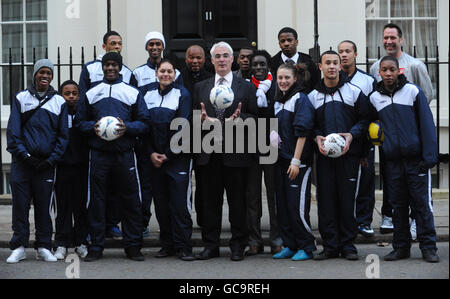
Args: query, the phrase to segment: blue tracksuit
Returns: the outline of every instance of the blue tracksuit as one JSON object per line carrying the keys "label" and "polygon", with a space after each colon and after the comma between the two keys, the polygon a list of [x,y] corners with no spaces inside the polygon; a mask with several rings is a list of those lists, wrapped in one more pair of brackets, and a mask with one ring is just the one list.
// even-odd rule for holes
{"label": "blue tracksuit", "polygon": [[309,98],[315,109],[315,135],[326,136],[332,133],[352,133],[353,139],[349,150],[345,155],[335,159],[319,154],[317,164],[317,185],[319,228],[323,241],[324,250],[334,254],[341,252],[347,253],[351,252],[356,253],[356,249],[352,243],[357,234],[357,229],[355,205],[360,174],[360,160],[364,151],[364,145],[363,138],[366,138],[368,123],[367,119],[368,109],[368,100],[359,88],[347,82],[346,76],[340,76],[340,80],[336,88],[327,88],[322,80],[316,89],[309,94]]}
{"label": "blue tracksuit", "polygon": [[[356,202],[356,213],[358,225],[371,225],[373,218],[373,213],[375,205],[375,146],[372,145],[369,140],[366,140],[368,149],[367,162],[367,167],[361,167],[361,173],[359,190]],[[361,89],[365,96],[367,96],[376,88],[376,81],[374,77],[357,68],[354,74],[348,77],[348,81]]]}
{"label": "blue tracksuit", "polygon": [[[140,88],[155,82],[158,82],[158,79],[156,75],[156,66],[154,65],[148,59],[147,63],[138,67],[133,71],[130,84],[139,88]],[[182,86],[184,85],[183,79],[180,72],[177,69],[176,72],[175,83]]]}
{"label": "blue tracksuit", "polygon": [[[111,83],[105,80],[82,95],[74,123],[83,133],[87,135],[90,148],[89,185],[88,204],[88,218],[92,243],[89,250],[101,251],[104,247],[105,223],[105,199],[108,192],[112,189],[117,192],[122,208],[123,217],[122,221],[123,237],[125,248],[142,246],[142,216],[140,190],[135,155],[133,149],[135,145],[137,136],[145,134],[148,130],[148,112],[140,92],[135,88],[125,83],[120,78],[116,81]],[[94,126],[98,120],[106,116],[119,117],[125,124],[127,129],[125,135],[113,141],[108,142],[98,137],[95,133]]]}
{"label": "blue tracksuit", "polygon": [[[9,246],[13,250],[21,246],[27,247],[30,234],[28,218],[31,200],[33,199],[35,216],[36,236],[35,248],[44,248],[51,249],[51,241],[53,228],[50,214],[53,197],[53,187],[55,179],[55,165],[62,157],[66,149],[68,140],[67,111],[67,106],[64,99],[51,88],[44,97],[40,98],[35,89],[32,87],[27,90],[19,92],[13,102],[7,130],[7,150],[12,154],[11,175],[11,186],[13,205],[13,213],[12,226],[14,233]],[[52,166],[42,171],[38,171],[24,160],[29,155],[38,159],[49,161]],[[48,98],[51,99],[32,115],[27,122],[23,123],[24,118],[40,105],[38,104]]]}
{"label": "blue tracksuit", "polygon": [[384,153],[386,182],[385,188],[394,210],[393,215],[394,233],[393,246],[395,248],[411,248],[411,238],[409,228],[409,205],[415,211],[418,237],[421,249],[428,248],[436,249],[436,234],[434,224],[431,191],[431,169],[438,161],[437,137],[433,117],[426,98],[421,89],[407,81],[405,76],[400,75],[398,84],[392,93],[386,90],[383,82],[378,83],[377,90],[370,95],[370,102],[374,109],[372,118],[380,120],[385,137],[382,147]]}
{"label": "blue tracksuit", "polygon": [[[275,115],[278,120],[278,127],[279,135],[282,141],[278,160],[275,169],[277,216],[281,236],[284,246],[294,251],[303,250],[310,253],[316,250],[315,239],[312,233],[309,214],[311,197],[311,173],[314,151],[313,147],[312,132],[314,121],[314,108],[309,101],[308,97],[303,93],[301,89],[294,86],[282,99],[277,99],[274,105]],[[306,142],[300,159],[302,163],[299,174],[293,181],[290,180],[287,171],[295,152],[297,141],[299,137],[306,137]]]}
{"label": "blue tracksuit", "polygon": [[148,157],[154,153],[165,154],[169,160],[159,169],[150,164],[150,173],[152,181],[152,189],[155,202],[155,208],[156,216],[160,226],[160,238],[163,248],[179,250],[183,250],[187,253],[192,253],[191,237],[192,233],[191,204],[191,180],[192,160],[189,154],[174,152],[170,145],[173,135],[178,132],[170,128],[172,121],[177,118],[185,120],[188,125],[192,117],[192,101],[189,92],[182,86],[175,84],[170,85],[166,90],[160,90],[158,82],[143,86],[141,90],[150,115],[150,132],[144,140],[148,151]]}

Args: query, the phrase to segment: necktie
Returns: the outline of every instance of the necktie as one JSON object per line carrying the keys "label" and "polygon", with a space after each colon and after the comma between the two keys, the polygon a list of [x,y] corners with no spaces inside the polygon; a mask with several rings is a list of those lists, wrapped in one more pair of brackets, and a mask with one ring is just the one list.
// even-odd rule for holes
{"label": "necktie", "polygon": [[289,64],[294,65],[295,63],[292,59],[288,59],[284,62],[287,64]]}
{"label": "necktie", "polygon": [[[221,121],[222,124],[224,124],[224,117],[225,109],[221,109],[215,108],[217,118]],[[224,79],[226,78],[221,77],[218,81],[218,85],[224,85],[226,80]]]}

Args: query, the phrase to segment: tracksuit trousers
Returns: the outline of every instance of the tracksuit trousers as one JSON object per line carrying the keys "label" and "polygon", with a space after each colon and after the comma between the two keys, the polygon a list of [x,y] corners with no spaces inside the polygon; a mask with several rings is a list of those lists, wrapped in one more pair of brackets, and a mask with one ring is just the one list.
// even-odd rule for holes
{"label": "tracksuit trousers", "polygon": [[375,206],[375,147],[371,147],[368,155],[367,160],[368,165],[365,167],[361,167],[361,174],[359,190],[356,202],[356,209],[357,225],[371,225],[373,218],[373,213]]}
{"label": "tracksuit trousers", "polygon": [[89,250],[96,251],[103,251],[104,247],[105,231],[105,215],[106,199],[108,194],[108,190],[114,186],[117,191],[117,198],[119,199],[122,212],[122,228],[124,248],[135,247],[142,248],[142,237],[143,225],[142,208],[139,179],[135,155],[132,150],[125,152],[103,152],[92,149],[90,154],[89,177],[89,189],[87,206],[88,212],[89,231],[92,243],[89,247]]}
{"label": "tracksuit trousers", "polygon": [[394,228],[393,245],[394,249],[411,247],[411,236],[409,226],[409,208],[415,211],[417,230],[417,235],[420,245],[420,249],[436,249],[436,233],[434,224],[432,200],[431,171],[421,172],[419,166],[420,160],[411,160],[401,159],[393,161],[390,160],[385,162],[385,172],[388,183],[384,186],[393,207],[393,220]]}
{"label": "tracksuit trousers", "polygon": [[316,250],[315,239],[312,233],[309,214],[310,210],[311,196],[311,167],[302,165],[298,176],[291,182],[287,173],[291,161],[280,157],[277,162],[275,168],[276,203],[277,209],[277,218],[283,245],[293,251],[303,250],[309,254]]}
{"label": "tracksuit trousers", "polygon": [[137,153],[138,166],[139,176],[141,186],[142,202],[143,224],[144,229],[148,227],[150,222],[151,215],[151,204],[153,199],[151,181],[152,181],[151,172],[152,164],[149,153],[148,155],[141,153]]}
{"label": "tracksuit trousers", "polygon": [[173,163],[178,161],[167,161],[168,164],[159,169],[151,166],[152,187],[155,206],[155,212],[160,228],[160,240],[162,247],[168,250],[182,250],[187,254],[192,254],[192,249],[191,239],[193,222],[191,217],[192,213],[191,195],[192,191],[191,179],[192,162],[188,161],[181,167],[173,167]]}
{"label": "tracksuit trousers", "polygon": [[324,250],[331,253],[357,253],[356,247],[352,244],[357,235],[356,208],[356,196],[358,192],[358,186],[360,174],[360,158],[346,155],[338,158],[330,158],[319,155],[317,161],[317,175],[318,185],[317,194],[319,226],[319,230],[322,237]]}
{"label": "tracksuit trousers", "polygon": [[53,190],[55,179],[55,167],[41,172],[37,171],[23,161],[13,161],[11,165],[11,174],[10,183],[12,195],[12,223],[13,235],[10,244],[10,249],[14,250],[22,246],[27,247],[29,246],[30,227],[29,222],[29,213],[31,201],[33,201],[34,209],[35,226],[36,232],[35,237],[36,241],[34,245],[35,249],[40,248],[52,249],[52,237],[53,229],[51,215],[51,210],[53,198]]}
{"label": "tracksuit trousers", "polygon": [[86,205],[87,199],[88,169],[88,165],[84,164],[68,165],[60,165],[57,166],[55,188],[56,206],[57,214],[55,222],[56,228],[54,247],[75,247],[88,244],[86,240],[88,232],[87,212]]}

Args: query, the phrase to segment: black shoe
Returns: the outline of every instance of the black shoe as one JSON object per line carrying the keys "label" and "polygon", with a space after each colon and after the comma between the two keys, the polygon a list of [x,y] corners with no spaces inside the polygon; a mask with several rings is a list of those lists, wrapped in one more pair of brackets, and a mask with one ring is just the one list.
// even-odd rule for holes
{"label": "black shoe", "polygon": [[126,249],[125,250],[125,251],[127,258],[136,261],[144,261],[145,259],[145,258],[141,252],[141,249],[138,247],[130,247]]}
{"label": "black shoe", "polygon": [[155,256],[155,258],[163,258],[171,256],[174,256],[176,252],[174,251],[176,250],[172,249],[161,248],[157,253]]}
{"label": "black shoe", "polygon": [[438,263],[439,261],[439,257],[437,254],[435,249],[423,249],[422,251],[422,255],[424,260],[430,263]]}
{"label": "black shoe", "polygon": [[103,255],[102,251],[88,251],[88,253],[86,257],[84,259],[85,262],[94,262],[102,258],[103,256]]}
{"label": "black shoe", "polygon": [[193,252],[186,252],[183,250],[179,250],[178,253],[178,258],[184,261],[192,261],[196,260],[196,259],[192,253]]}
{"label": "black shoe", "polygon": [[195,255],[195,258],[201,260],[207,260],[213,258],[219,257],[220,255],[219,248],[209,249],[210,248],[206,248],[200,253]]}
{"label": "black shoe", "polygon": [[249,248],[250,249],[245,252],[246,257],[247,256],[253,256],[264,252],[264,248],[263,246],[251,245],[250,244]]}
{"label": "black shoe", "polygon": [[345,251],[341,253],[341,257],[345,258],[347,260],[354,261],[359,259],[359,257],[357,253],[348,251],[349,252],[345,252]]}
{"label": "black shoe", "polygon": [[323,251],[317,255],[315,255],[313,259],[317,261],[319,261],[334,258],[338,258],[339,256],[339,254],[335,252],[327,251],[323,250],[325,251]]}
{"label": "black shoe", "polygon": [[231,260],[234,261],[240,261],[244,260],[244,251],[242,250],[234,250],[233,252],[232,250],[231,256]]}
{"label": "black shoe", "polygon": [[401,249],[396,249],[384,257],[384,260],[387,261],[394,261],[402,259],[406,259],[410,257],[410,249],[405,249],[399,248]]}

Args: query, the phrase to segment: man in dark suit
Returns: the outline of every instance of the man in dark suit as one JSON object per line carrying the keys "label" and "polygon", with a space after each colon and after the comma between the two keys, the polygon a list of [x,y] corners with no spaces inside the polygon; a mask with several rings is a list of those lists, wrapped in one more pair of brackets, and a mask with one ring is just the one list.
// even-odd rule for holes
{"label": "man in dark suit", "polygon": [[[219,139],[219,150],[215,150],[211,153],[206,153],[204,147],[196,159],[196,165],[202,172],[200,186],[203,201],[202,238],[206,248],[200,253],[195,256],[199,259],[204,260],[219,256],[220,237],[222,218],[222,210],[224,189],[226,190],[229,209],[229,215],[232,236],[230,241],[231,255],[231,260],[239,261],[244,259],[244,250],[248,241],[248,231],[246,219],[246,172],[255,156],[248,153],[248,149],[241,153],[228,153],[223,150],[230,140],[223,139],[225,123],[232,122],[239,117],[243,119],[253,118],[257,115],[256,88],[250,83],[232,74],[231,68],[233,61],[233,50],[229,44],[222,42],[214,45],[211,51],[212,63],[215,69],[215,76],[211,78],[196,84],[194,94],[194,110],[202,110],[200,122],[221,123],[221,136],[215,136],[215,142]],[[229,86],[234,91],[234,100],[232,106],[224,110],[215,109],[209,100],[211,89],[219,85]],[[237,138],[233,135],[233,149],[237,147]],[[211,134],[211,132],[202,131],[202,137]],[[248,143],[248,135],[243,142]]]}
{"label": "man in dark suit", "polygon": [[298,35],[294,28],[286,27],[281,29],[278,35],[279,45],[282,50],[272,57],[271,62],[272,69],[275,76],[280,65],[287,63],[291,63],[296,65],[299,63],[305,63],[311,76],[310,86],[305,86],[308,90],[313,90],[316,85],[321,79],[321,74],[316,63],[313,62],[311,57],[305,53],[297,52],[298,42]]}

